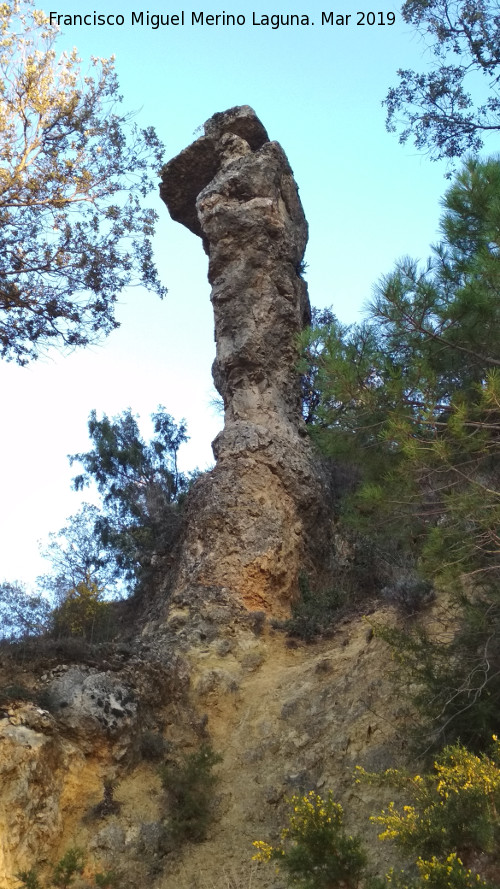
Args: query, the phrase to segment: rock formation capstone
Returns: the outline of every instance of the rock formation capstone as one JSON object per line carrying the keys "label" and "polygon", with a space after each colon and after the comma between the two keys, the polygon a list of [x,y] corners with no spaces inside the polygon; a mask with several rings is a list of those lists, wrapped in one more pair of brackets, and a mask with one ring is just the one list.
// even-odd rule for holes
{"label": "rock formation capstone", "polygon": [[215,320],[216,357],[212,369],[214,383],[224,402],[224,427],[213,443],[216,467],[197,482],[190,496],[186,532],[179,564],[178,586],[227,587],[247,609],[285,615],[298,591],[299,572],[309,572],[323,556],[327,517],[324,481],[308,440],[301,414],[300,379],[297,370],[297,335],[310,320],[310,304],[301,271],[307,236],[307,224],[290,165],[280,144],[271,140],[252,108],[243,105],[215,115],[204,125],[204,134],[163,167],[161,195],[172,217],[201,238],[209,259],[208,275]]}

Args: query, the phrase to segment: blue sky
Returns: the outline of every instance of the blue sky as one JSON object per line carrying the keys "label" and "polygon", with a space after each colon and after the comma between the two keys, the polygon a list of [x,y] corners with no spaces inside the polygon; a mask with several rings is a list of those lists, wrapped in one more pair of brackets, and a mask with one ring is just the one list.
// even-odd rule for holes
{"label": "blue sky", "polygon": [[[399,67],[423,67],[430,59],[428,48],[399,17],[399,4],[378,3],[376,10],[396,12],[395,26],[357,26],[358,12],[376,8],[366,0],[347,0],[334,12],[352,14],[348,26],[321,26],[320,1],[306,9],[314,25],[273,28],[251,25],[252,13],[305,13],[296,2],[268,7],[259,2],[218,8],[166,3],[98,2],[51,0],[45,12],[124,14],[124,26],[63,26],[57,50],[78,46],[85,67],[90,56],[114,56],[125,109],[136,111],[139,125],[153,125],[166,146],[166,161],[196,138],[195,130],[213,113],[241,103],[253,106],[272,138],[281,142],[293,167],[310,228],[307,277],[311,302],[320,307],[332,304],[341,321],[355,321],[375,282],[405,253],[424,259],[437,234],[445,169],[385,131],[381,102]],[[39,557],[37,542],[62,526],[67,516],[78,510],[80,497],[71,491],[68,454],[88,449],[87,418],[92,409],[112,415],[130,407],[138,414],[147,435],[149,414],[161,403],[176,418],[186,417],[191,438],[181,457],[184,469],[211,465],[211,443],[222,422],[209,404],[213,395],[210,369],[215,350],[205,257],[200,240],[171,220],[160,200],[152,199],[160,215],[155,242],[156,262],[169,293],[163,302],[138,287],[121,294],[118,315],[122,327],[99,346],[64,356],[54,351],[28,368],[0,364],[0,394],[4,432],[0,441],[3,470],[0,524],[0,578],[31,583],[48,567]],[[131,11],[185,14],[186,26],[155,29],[130,25]],[[243,27],[190,26],[191,12],[220,13],[245,14]]]}

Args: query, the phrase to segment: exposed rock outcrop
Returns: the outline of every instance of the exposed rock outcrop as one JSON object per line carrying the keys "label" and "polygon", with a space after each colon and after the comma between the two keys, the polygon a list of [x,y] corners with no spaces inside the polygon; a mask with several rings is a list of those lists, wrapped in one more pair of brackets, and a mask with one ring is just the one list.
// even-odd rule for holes
{"label": "exposed rock outcrop", "polygon": [[[20,871],[53,863],[71,846],[86,848],[94,841],[105,870],[116,865],[116,850],[109,848],[110,837],[99,836],[101,819],[113,816],[121,804],[103,801],[103,788],[132,770],[143,757],[143,745],[149,736],[159,739],[157,719],[170,728],[170,739],[181,747],[198,737],[200,721],[187,700],[189,674],[186,663],[169,651],[163,652],[160,662],[139,644],[136,653],[123,660],[121,655],[102,658],[101,668],[86,663],[58,664],[47,670],[39,664],[46,656],[36,657],[30,669],[18,666],[7,650],[0,660],[0,689],[6,690],[6,673],[12,685],[13,701],[0,709],[0,889],[13,889],[20,883],[14,876]],[[158,805],[141,808],[132,804],[126,821],[128,854],[134,859],[144,825],[151,810],[156,812]],[[31,692],[22,683],[28,678],[33,699],[43,700],[43,704],[15,699],[16,689],[25,697]],[[135,778],[139,782],[151,782],[157,794],[158,776],[154,774]],[[97,647],[93,656],[99,658]]]}
{"label": "exposed rock outcrop", "polygon": [[108,737],[126,739],[130,743],[128,736],[136,729],[137,717],[137,704],[130,690],[124,685],[119,683],[108,674],[90,668],[72,667],[52,681],[48,689],[48,694],[52,711],[58,718],[61,725],[71,733],[72,729],[78,736],[82,736],[87,732],[92,738],[98,731],[105,732]]}
{"label": "exposed rock outcrop", "polygon": [[244,105],[213,116],[204,126],[204,134],[164,167],[161,194],[173,218],[201,237],[209,259],[209,276],[215,323],[216,357],[213,367],[214,382],[225,403],[224,428],[213,443],[217,466],[195,486],[188,509],[187,530],[179,565],[177,588],[196,585],[228,587],[246,607],[283,615],[297,594],[300,569],[311,571],[326,558],[328,527],[324,480],[309,444],[301,416],[300,381],[297,371],[297,335],[310,319],[309,299],[301,271],[307,236],[307,225],[290,165],[280,144],[271,141],[252,109]]}
{"label": "exposed rock outcrop", "polygon": [[0,887],[10,887],[19,884],[13,875],[45,857],[48,849],[53,849],[64,828],[69,829],[76,811],[80,817],[81,809],[99,788],[100,777],[96,765],[100,752],[96,751],[95,759],[88,760],[79,746],[62,737],[52,716],[38,707],[28,704],[12,708],[0,718],[0,777],[2,789],[0,804]]}
{"label": "exposed rock outcrop", "polygon": [[[286,638],[265,615],[285,615],[296,592],[301,569],[320,584],[330,573],[329,558],[334,552],[328,485],[308,439],[301,416],[296,337],[309,318],[309,301],[301,272],[307,227],[290,166],[279,144],[271,141],[252,110],[246,106],[216,115],[205,124],[205,134],[165,167],[162,194],[173,217],[201,237],[208,255],[217,348],[213,376],[225,406],[225,427],[214,443],[217,466],[197,481],[187,500],[184,531],[171,555],[168,614],[154,584],[128,603],[115,604],[121,639],[110,644],[88,645],[82,640],[40,640],[25,648],[0,651],[0,784],[0,889],[18,889],[17,871],[36,867],[45,886],[56,861],[71,847],[86,850],[86,870],[76,889],[93,884],[96,872],[115,869],[121,889],[251,885],[254,840],[276,841],[286,820],[286,799],[293,793],[332,791],[346,805],[350,828],[369,836],[368,814],[379,809],[372,786],[352,788],[352,773],[357,762],[370,769],[397,764],[405,741],[401,726],[407,715],[387,676],[385,643],[357,618],[337,622],[334,636],[309,645]],[[188,753],[199,753],[208,742],[221,755],[206,842],[183,844],[174,829],[175,806],[165,792],[158,762],[182,768]],[[257,874],[260,889],[282,889],[282,876],[265,867]],[[395,615],[388,608],[373,614],[373,623],[391,624]],[[351,555],[336,545],[339,571]]]}
{"label": "exposed rock outcrop", "polygon": [[[92,873],[113,869],[118,872],[120,889],[189,889],[228,885],[257,885],[263,889],[284,889],[281,877],[265,866],[251,881],[253,840],[275,841],[286,820],[286,799],[294,793],[331,790],[344,805],[354,831],[369,832],[368,814],[381,808],[374,788],[353,786],[352,777],[356,763],[369,769],[389,767],[398,754],[397,713],[401,706],[387,677],[385,646],[359,621],[338,625],[334,639],[290,647],[283,635],[267,626],[252,629],[248,613],[247,625],[231,622],[224,636],[202,640],[190,650],[189,676],[184,661],[174,657],[167,668],[172,642],[159,634],[146,642],[155,648],[154,661],[143,643],[137,643],[135,655],[120,670],[71,665],[42,673],[19,667],[13,678],[50,694],[53,714],[32,703],[16,701],[0,712],[0,889],[19,889],[14,873],[36,866],[42,886],[48,886],[54,863],[72,846],[85,850],[88,868],[83,882],[75,881],[75,889],[93,886]],[[175,763],[207,741],[224,757],[216,769],[219,780],[214,789],[214,804],[206,842],[185,844],[169,842],[169,817],[156,758],[151,756],[153,739],[162,744],[162,756]],[[98,720],[101,709],[92,696],[98,687],[100,699],[112,702],[122,690],[141,703],[132,738],[127,730],[115,738],[114,727]],[[104,805],[103,790],[107,782],[114,780],[114,806]],[[387,610],[374,616],[375,621],[392,620]],[[126,759],[121,754],[120,744],[132,746]],[[77,724],[77,709],[81,709],[81,733]],[[387,854],[382,844],[378,855]]]}

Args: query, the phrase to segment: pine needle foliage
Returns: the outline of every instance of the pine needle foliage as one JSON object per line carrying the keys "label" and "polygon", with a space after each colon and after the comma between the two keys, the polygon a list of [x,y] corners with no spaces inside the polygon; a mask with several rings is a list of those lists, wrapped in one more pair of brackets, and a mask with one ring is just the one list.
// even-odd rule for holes
{"label": "pine needle foliage", "polygon": [[[70,889],[85,870],[86,860],[85,852],[80,847],[70,847],[55,865],[48,883],[42,884],[34,868],[16,874],[16,878],[22,885],[22,889]],[[89,889],[111,889],[120,885],[120,878],[117,872],[113,870],[102,872],[93,873],[92,884],[85,880],[85,886]]]}
{"label": "pine needle foliage", "polygon": [[69,849],[56,865],[53,872],[52,879],[53,885],[59,889],[69,889],[75,878],[84,871],[85,856],[83,850],[75,847]]}
{"label": "pine needle foliage", "polygon": [[169,818],[168,827],[174,839],[181,842],[190,841],[200,842],[205,838],[212,814],[214,801],[213,794],[219,778],[213,771],[214,767],[222,761],[222,756],[214,751],[210,745],[205,743],[197,751],[187,754],[177,763],[166,763],[159,769],[163,786],[166,791],[169,805]]}
{"label": "pine needle foliage", "polygon": [[84,469],[73,481],[76,490],[81,490],[92,483],[96,484],[104,506],[94,523],[94,534],[101,547],[113,556],[117,574],[133,587],[139,581],[150,577],[155,555],[165,554],[175,538],[179,523],[179,503],[189,484],[188,477],[179,471],[177,463],[178,449],[188,438],[184,421],[178,423],[160,405],[152,417],[154,435],[148,443],[142,436],[136,418],[129,409],[110,419],[106,414],[99,420],[95,411],[91,412],[88,423],[92,447],[89,452],[70,456],[70,463],[79,462]]}
{"label": "pine needle foliage", "polygon": [[500,644],[500,338],[500,160],[484,160],[468,159],[443,199],[442,237],[425,265],[405,257],[377,285],[366,322],[347,328],[334,321],[306,332],[303,339],[304,356],[318,394],[311,433],[321,448],[336,459],[354,463],[363,481],[344,505],[343,521],[371,535],[384,548],[388,540],[434,587],[447,589],[458,617],[456,636],[442,647],[418,635],[396,640],[396,656],[403,659],[424,690],[415,702],[422,707],[424,698],[441,743],[460,739],[477,747],[488,743],[491,734],[500,730],[498,714],[500,664],[497,654]]}

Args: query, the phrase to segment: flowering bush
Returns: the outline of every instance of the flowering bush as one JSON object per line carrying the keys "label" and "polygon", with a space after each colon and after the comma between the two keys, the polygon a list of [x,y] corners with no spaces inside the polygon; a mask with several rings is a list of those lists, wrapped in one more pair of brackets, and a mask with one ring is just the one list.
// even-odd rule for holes
{"label": "flowering bush", "polygon": [[466,868],[456,853],[451,853],[443,862],[434,857],[429,862],[422,859],[417,859],[417,866],[419,873],[419,884],[430,889],[471,889],[488,886],[479,875]]}
{"label": "flowering bush", "polygon": [[475,874],[464,866],[461,860],[455,853],[451,853],[443,862],[434,856],[429,861],[418,857],[416,864],[418,874],[410,879],[404,870],[396,874],[392,869],[385,877],[389,889],[493,889],[491,885],[483,881],[479,875]]}
{"label": "flowering bush", "polygon": [[413,804],[398,809],[393,803],[379,815],[370,819],[384,827],[378,838],[392,840],[404,851],[421,855],[426,859],[434,855],[442,857],[457,852],[465,857],[472,851],[494,854],[500,837],[500,745],[495,736],[491,757],[484,754],[476,756],[460,745],[448,746],[437,759],[432,774],[411,776],[398,770],[389,770],[379,775],[369,774],[358,768],[358,780],[395,786],[408,793]]}
{"label": "flowering bush", "polygon": [[281,832],[281,845],[274,847],[262,841],[254,843],[258,851],[254,858],[261,861],[274,861],[286,874],[289,885],[309,889],[354,889],[363,876],[364,889],[499,889],[500,854],[500,744],[495,736],[491,755],[475,755],[460,745],[447,747],[437,759],[431,774],[415,775],[392,768],[380,774],[366,772],[357,767],[357,781],[398,788],[402,795],[407,794],[408,804],[397,807],[393,801],[381,814],[372,816],[371,820],[383,827],[378,839],[392,841],[409,857],[408,868],[399,872],[392,869],[382,878],[371,875],[365,870],[365,858],[359,839],[346,835],[343,826],[343,811],[330,792],[325,800],[311,791],[306,797],[292,797],[288,825]]}
{"label": "flowering bush", "polygon": [[330,791],[325,799],[311,791],[306,797],[294,796],[289,800],[290,810],[287,826],[281,832],[282,843],[276,848],[262,841],[253,843],[258,851],[253,860],[276,862],[278,869],[284,871],[289,884],[307,889],[333,889],[338,886],[350,889],[357,887],[365,867],[365,856],[359,839],[346,834],[343,828],[343,809],[334,801]]}

